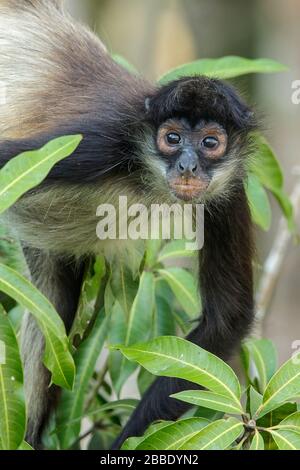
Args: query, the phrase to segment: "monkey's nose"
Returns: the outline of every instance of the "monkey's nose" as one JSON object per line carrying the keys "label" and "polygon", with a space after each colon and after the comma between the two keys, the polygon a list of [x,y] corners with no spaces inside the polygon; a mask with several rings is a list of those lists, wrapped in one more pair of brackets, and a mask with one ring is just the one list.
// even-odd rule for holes
{"label": "monkey's nose", "polygon": [[182,176],[195,176],[198,168],[198,161],[194,158],[180,158],[177,164],[177,169],[178,173]]}

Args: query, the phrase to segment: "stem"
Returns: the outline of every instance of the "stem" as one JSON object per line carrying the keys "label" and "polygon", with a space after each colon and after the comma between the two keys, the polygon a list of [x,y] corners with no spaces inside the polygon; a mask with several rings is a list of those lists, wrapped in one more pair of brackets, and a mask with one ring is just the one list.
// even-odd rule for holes
{"label": "stem", "polygon": [[235,450],[237,450],[241,449],[244,444],[250,436],[252,434],[248,431],[246,429],[242,437],[238,440],[235,442],[238,442],[237,447],[236,445]]}
{"label": "stem", "polygon": [[91,428],[78,437],[78,438],[75,442],[74,440],[73,446],[77,445],[79,443],[84,439],[93,433],[98,430],[103,430],[112,429],[115,427],[112,425],[105,425],[100,422],[96,422]]}
{"label": "stem", "polygon": [[92,403],[100,388],[101,387],[104,380],[105,376],[108,371],[108,359],[107,359],[102,369],[98,373],[98,377],[97,375],[96,381],[91,391],[90,396],[87,400],[85,407],[85,412],[88,411],[88,410]]}
{"label": "stem", "polygon": [[[276,236],[269,254],[265,262],[256,299],[257,309],[256,315],[257,325],[257,330],[256,335],[261,338],[262,335],[262,326],[266,313],[274,294],[279,277],[282,271],[282,267],[288,247],[293,235],[288,227],[286,219],[282,217],[279,224]],[[300,209],[300,182],[297,182],[290,197],[294,210],[295,219]]]}

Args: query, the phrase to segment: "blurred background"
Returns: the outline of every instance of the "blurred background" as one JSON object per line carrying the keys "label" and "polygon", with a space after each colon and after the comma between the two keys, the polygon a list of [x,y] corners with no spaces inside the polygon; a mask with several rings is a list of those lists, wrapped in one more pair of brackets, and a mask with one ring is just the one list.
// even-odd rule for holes
{"label": "blurred background", "polygon": [[[278,156],[284,171],[287,191],[291,194],[300,180],[299,148],[300,144],[300,106],[292,103],[292,82],[300,79],[300,1],[293,0],[200,0],[66,0],[67,6],[71,13],[81,21],[88,24],[101,38],[110,52],[122,55],[150,80],[154,80],[174,66],[200,58],[215,58],[227,55],[238,55],[250,58],[265,57],[275,59],[289,67],[289,72],[268,75],[252,75],[235,82],[248,101],[256,106],[266,135]],[[280,267],[278,281],[273,287],[271,294],[272,299],[263,324],[263,336],[273,339],[279,351],[280,362],[290,357],[295,347],[300,348],[300,249],[291,239],[287,245],[283,263]],[[277,205],[273,202],[273,218],[271,230],[266,233],[257,230],[257,257],[258,273],[262,271],[264,261],[274,245],[274,241],[283,230],[279,223],[281,215]]]}

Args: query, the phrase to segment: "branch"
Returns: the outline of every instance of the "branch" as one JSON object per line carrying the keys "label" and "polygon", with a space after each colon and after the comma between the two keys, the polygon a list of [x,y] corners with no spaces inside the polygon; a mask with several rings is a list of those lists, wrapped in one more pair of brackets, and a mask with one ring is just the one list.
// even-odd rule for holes
{"label": "branch", "polygon": [[[286,219],[282,217],[279,223],[278,231],[269,254],[264,264],[262,276],[260,281],[260,285],[257,293],[256,302],[257,308],[256,317],[258,330],[257,334],[260,336],[263,321],[272,299],[277,284],[288,247],[293,235],[292,234],[288,227]],[[300,181],[296,183],[290,198],[294,209],[295,219],[300,211]],[[300,168],[296,171],[300,173]]]}

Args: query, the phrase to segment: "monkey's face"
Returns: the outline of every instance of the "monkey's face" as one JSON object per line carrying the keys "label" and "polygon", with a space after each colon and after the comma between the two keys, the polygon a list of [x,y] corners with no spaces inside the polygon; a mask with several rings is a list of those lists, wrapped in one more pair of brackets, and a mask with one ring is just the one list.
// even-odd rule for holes
{"label": "monkey's face", "polygon": [[161,157],[166,163],[166,180],[171,192],[178,198],[186,201],[202,199],[203,194],[208,188],[213,177],[214,169],[218,163],[222,161],[226,153],[228,140],[227,134],[224,128],[218,122],[202,120],[192,127],[186,119],[169,119],[159,127],[157,135],[157,147]]}
{"label": "monkey's face", "polygon": [[167,84],[161,87],[145,101],[147,127],[152,133],[152,137],[147,142],[144,161],[152,174],[148,178],[153,189],[157,189],[161,192],[168,192],[173,198],[195,202],[206,202],[220,198],[229,198],[236,183],[244,178],[248,151],[249,136],[256,127],[256,123],[253,112],[240,98],[232,87],[220,81],[203,77],[186,77]]}

